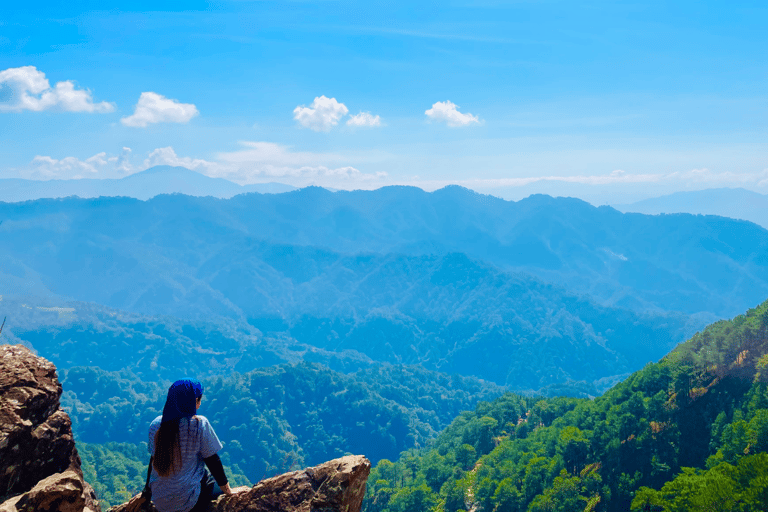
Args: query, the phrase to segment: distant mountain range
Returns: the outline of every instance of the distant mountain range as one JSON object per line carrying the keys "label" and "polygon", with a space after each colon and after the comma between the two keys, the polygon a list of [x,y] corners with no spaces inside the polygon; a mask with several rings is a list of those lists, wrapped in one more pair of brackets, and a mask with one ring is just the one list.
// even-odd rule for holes
{"label": "distant mountain range", "polygon": [[[712,216],[623,214],[610,207],[596,208],[580,200],[536,195],[513,203],[453,186],[430,193],[412,187],[388,187],[373,191],[335,192],[313,187],[280,194],[242,194],[230,199],[165,194],[145,201],[123,197],[45,199],[21,203],[0,203],[0,291],[9,297],[48,296],[49,306],[59,306],[68,300],[84,301],[135,313],[248,325],[257,328],[278,362],[302,358],[327,363],[336,359],[340,369],[360,361],[417,364],[437,370],[473,375],[519,389],[533,389],[570,381],[593,382],[627,372],[661,355],[697,327],[755,305],[768,296],[768,231],[750,222]],[[96,355],[92,348],[74,350],[78,337],[97,339],[98,334],[80,335],[82,327],[75,325],[53,338],[44,326],[23,339],[66,349],[66,354]],[[112,328],[121,347],[133,343],[119,323]],[[284,347],[301,344],[289,355]],[[226,358],[237,360],[238,349]]]}
{"label": "distant mountain range", "polygon": [[217,279],[227,271],[243,294],[264,297],[255,303],[275,301],[273,290],[293,289],[294,283],[313,279],[331,253],[354,255],[388,254],[417,255],[463,253],[472,259],[487,262],[507,272],[525,272],[578,293],[589,294],[602,304],[642,311],[676,311],[708,314],[707,321],[734,315],[768,298],[768,231],[752,223],[720,217],[624,214],[610,207],[597,208],[577,199],[534,196],[514,203],[453,186],[430,193],[412,187],[386,187],[374,191],[330,192],[316,186],[281,194],[243,194],[227,200],[176,195],[161,195],[145,202],[130,198],[48,199],[25,203],[0,203],[0,273],[7,293],[55,294],[137,311],[173,314],[231,314],[241,308],[233,298],[217,290]]}
{"label": "distant mountain range", "polygon": [[[232,371],[248,371],[263,365],[300,360],[319,362],[338,370],[354,370],[376,364],[417,364],[430,370],[474,376],[519,390],[534,390],[557,384],[583,381],[599,387],[663,355],[693,331],[685,314],[638,314],[624,309],[601,307],[585,296],[578,296],[526,275],[507,274],[458,254],[439,256],[343,256],[310,248],[263,246],[246,254],[234,250],[229,263],[213,261],[198,284],[183,301],[173,301],[172,282],[153,274],[156,284],[142,280],[142,266],[120,278],[117,272],[103,272],[97,277],[83,278],[92,285],[89,300],[106,298],[146,314],[138,315],[78,302],[59,303],[65,307],[45,307],[4,299],[2,309],[13,321],[8,334],[25,341],[62,367],[89,365],[112,371],[126,368],[145,378],[158,377],[170,379],[182,369],[198,375],[227,375]],[[160,316],[170,313],[196,315],[197,320]],[[220,316],[228,306],[241,316],[229,319]],[[137,281],[132,290],[123,288],[129,280]],[[90,292],[82,287],[76,291],[82,296]],[[207,304],[218,306],[213,313]]]}
{"label": "distant mountain range", "polygon": [[633,212],[653,215],[658,214],[667,214],[684,213],[708,215],[715,215],[750,221],[768,229],[768,196],[740,188],[721,188],[687,192],[679,192],[669,195],[644,200],[628,204],[616,204],[612,206],[622,212]]}
{"label": "distant mountain range", "polygon": [[[274,182],[242,186],[222,178],[212,178],[182,167],[156,166],[120,179],[79,179],[42,181],[19,179],[0,179],[0,202],[17,202],[48,198],[60,198],[76,196],[81,198],[110,197],[129,197],[144,200],[163,194],[178,193],[191,196],[203,197],[230,198],[240,194],[252,192],[275,194],[296,190],[293,186]],[[661,214],[688,213],[693,214],[714,215],[750,221],[768,229],[768,196],[740,188],[721,188],[677,193],[624,204],[611,204],[615,209],[626,213]],[[594,204],[603,204],[592,201],[591,186],[553,181],[543,182],[521,187],[506,187],[479,190],[481,193],[508,200],[520,200],[531,195],[543,194],[568,197],[583,197]],[[333,193],[339,190],[327,189]],[[602,195],[610,194],[603,190]]]}
{"label": "distant mountain range", "polygon": [[210,196],[220,198],[229,198],[236,195],[250,192],[267,193],[278,193],[295,190],[295,187],[278,183],[255,184],[242,186],[222,178],[212,178],[182,167],[157,166],[119,179],[89,179],[41,181],[20,179],[0,179],[0,202],[16,202],[34,200],[44,198],[60,198],[74,196],[85,198],[122,196],[146,200],[161,194],[179,193],[194,196]]}

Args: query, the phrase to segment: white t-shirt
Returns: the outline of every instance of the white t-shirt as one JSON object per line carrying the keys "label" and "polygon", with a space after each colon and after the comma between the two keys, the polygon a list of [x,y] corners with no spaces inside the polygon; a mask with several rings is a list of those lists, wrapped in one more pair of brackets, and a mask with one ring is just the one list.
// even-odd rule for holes
{"label": "white t-shirt", "polygon": [[[204,416],[196,415],[189,418],[182,418],[179,422],[179,443],[181,455],[181,465],[175,463],[176,471],[165,477],[159,476],[153,466],[150,481],[150,486],[152,493],[152,501],[160,512],[187,512],[194,507],[199,497],[201,488],[201,482],[205,469],[204,459],[217,453],[223,447],[208,420]],[[150,425],[148,447],[150,453],[154,455],[154,446],[155,434],[160,427],[162,416],[158,416]]]}

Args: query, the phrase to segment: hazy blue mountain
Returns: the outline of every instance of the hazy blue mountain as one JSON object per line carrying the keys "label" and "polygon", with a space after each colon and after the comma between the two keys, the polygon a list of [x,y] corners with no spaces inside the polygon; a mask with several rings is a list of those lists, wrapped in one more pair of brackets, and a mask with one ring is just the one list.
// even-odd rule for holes
{"label": "hazy blue mountain", "polygon": [[[708,315],[707,320],[728,316],[761,302],[768,294],[768,231],[747,221],[681,214],[658,216],[623,214],[610,207],[594,207],[580,200],[537,195],[513,203],[453,186],[431,193],[408,187],[387,187],[375,191],[335,192],[313,187],[281,194],[242,194],[227,200],[166,194],[144,202],[129,198],[63,199],[0,205],[0,272],[0,282],[11,292],[22,293],[25,286],[81,300],[93,301],[128,310],[189,316],[198,313],[232,316],[242,311],[237,294],[273,301],[270,288],[311,280],[330,253],[359,255],[362,261],[372,253],[413,255],[463,253],[475,260],[486,261],[506,271],[527,272],[580,293],[588,293],[602,303],[644,311],[675,310]],[[306,249],[277,249],[282,244]],[[224,279],[234,287],[226,293]]]}
{"label": "hazy blue mountain", "polygon": [[720,188],[686,192],[677,192],[672,194],[640,201],[629,204],[615,204],[615,208],[624,212],[634,212],[653,215],[664,213],[668,214],[681,213],[715,215],[750,221],[768,229],[768,196],[740,188]]}
{"label": "hazy blue mountain", "polygon": [[100,179],[54,180],[44,181],[17,179],[0,179],[0,202],[16,202],[34,200],[44,198],[60,198],[74,196],[85,198],[125,196],[145,200],[161,194],[181,193],[192,196],[209,196],[221,198],[229,198],[238,194],[253,192],[264,193],[279,193],[295,190],[295,187],[278,183],[267,183],[242,186],[222,178],[211,178],[197,172],[180,167],[157,166],[119,179]]}
{"label": "hazy blue mountain", "polygon": [[[145,378],[174,375],[180,365],[200,375],[219,375],[287,361],[308,360],[346,371],[367,367],[376,362],[395,364],[419,364],[429,369],[475,376],[523,391],[584,380],[589,383],[617,377],[663,355],[699,325],[680,314],[639,314],[618,308],[608,308],[527,275],[505,273],[460,254],[437,256],[345,256],[312,248],[258,244],[253,247],[231,249],[227,261],[210,258],[211,266],[197,271],[198,285],[190,295],[174,300],[170,280],[142,284],[143,268],[139,265],[122,280],[114,279],[108,269],[98,274],[80,274],[80,280],[100,284],[80,291],[97,293],[88,300],[119,299],[147,315],[130,314],[90,304],[72,303],[73,311],[40,308],[13,311],[10,331],[61,367],[88,364],[115,371],[125,367]],[[156,315],[189,311],[196,306],[197,321]],[[230,306],[233,318],[224,318],[207,309],[210,303],[221,309]],[[129,280],[136,280],[137,297],[122,293]],[[184,268],[172,277],[178,282]]]}

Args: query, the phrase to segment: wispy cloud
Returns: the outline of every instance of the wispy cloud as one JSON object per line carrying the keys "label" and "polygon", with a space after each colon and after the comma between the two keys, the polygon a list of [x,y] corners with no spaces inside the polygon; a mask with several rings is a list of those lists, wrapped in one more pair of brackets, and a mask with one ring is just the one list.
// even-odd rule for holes
{"label": "wispy cloud", "polygon": [[242,184],[263,182],[267,180],[279,180],[286,183],[298,186],[313,184],[346,188],[353,188],[357,185],[384,179],[388,175],[384,172],[374,173],[365,173],[350,165],[333,165],[346,160],[342,155],[292,151],[290,147],[269,142],[256,142],[242,141],[243,150],[219,153],[213,161],[178,156],[171,147],[159,148],[153,151],[144,163],[144,169],[156,165],[167,165],[180,166],[200,172],[211,177],[220,177]]}
{"label": "wispy cloud", "polygon": [[113,170],[118,172],[125,173],[135,170],[130,163],[131,148],[124,147],[119,155],[108,156],[106,152],[101,152],[83,160],[72,156],[56,159],[49,156],[35,156],[27,169],[23,170],[21,174],[26,178],[39,180],[64,179],[100,178],[104,172]]}
{"label": "wispy cloud", "polygon": [[240,141],[241,148],[234,151],[218,153],[209,158],[180,155],[170,146],[157,148],[147,153],[145,158],[138,164],[132,164],[132,150],[125,146],[117,155],[101,152],[83,160],[72,156],[61,158],[37,155],[21,173],[23,177],[35,179],[64,179],[118,177],[159,165],[181,166],[211,177],[220,177],[242,184],[278,181],[296,186],[317,185],[346,189],[362,188],[371,189],[386,185],[409,185],[431,190],[454,184],[490,193],[496,190],[518,189],[526,195],[536,190],[535,184],[542,184],[541,191],[547,193],[566,193],[578,185],[582,187],[575,190],[605,194],[644,190],[668,193],[678,191],[722,187],[741,187],[768,193],[768,169],[750,173],[719,172],[708,169],[699,169],[662,173],[631,173],[619,170],[604,174],[526,176],[511,178],[489,178],[441,180],[425,179],[415,176],[404,179],[396,179],[383,172],[367,172],[362,168],[380,164],[382,156],[371,159],[371,154],[366,154],[298,151],[289,146],[266,141]]}
{"label": "wispy cloud", "polygon": [[352,116],[348,119],[346,123],[348,126],[361,127],[377,127],[382,125],[381,120],[379,115],[374,116],[369,112],[361,112],[357,114]]}
{"label": "wispy cloud", "polygon": [[512,178],[502,178],[451,180],[425,180],[415,177],[410,180],[400,180],[399,184],[412,184],[428,189],[435,189],[454,184],[462,185],[468,188],[478,188],[489,189],[501,187],[521,187],[539,182],[557,182],[598,186],[642,184],[660,184],[667,185],[669,190],[677,190],[696,189],[712,187],[741,186],[753,188],[768,187],[768,169],[753,173],[716,172],[707,169],[695,169],[687,171],[679,171],[668,173],[648,173],[632,174],[619,169],[605,175],[543,176],[536,176]]}
{"label": "wispy cloud", "polygon": [[300,166],[316,164],[320,162],[325,163],[340,163],[346,159],[340,154],[295,151],[289,146],[263,141],[239,141],[243,149],[231,152],[222,152],[217,155],[218,159],[222,162],[236,166],[247,164],[267,164],[285,166]]}
{"label": "wispy cloud", "polygon": [[150,152],[144,162],[142,170],[159,165],[165,165],[182,167],[204,173],[202,174],[216,173],[219,166],[219,164],[202,159],[186,157],[179,157],[171,146],[158,148]]}
{"label": "wispy cloud", "polygon": [[59,81],[53,88],[44,74],[32,65],[15,68],[10,68],[0,71],[0,88],[4,86],[11,89],[11,100],[0,104],[0,112],[18,112],[26,110],[33,111],[56,110],[71,112],[104,113],[112,112],[116,109],[113,104],[106,102],[94,103],[91,92],[87,90],[77,89],[73,81]]}
{"label": "wispy cloud", "polygon": [[335,98],[328,98],[323,95],[315,98],[310,107],[301,105],[296,107],[293,112],[295,120],[302,126],[318,132],[326,132],[338,124],[339,120],[348,113],[348,109],[343,103],[339,103]]}
{"label": "wispy cloud", "polygon": [[360,182],[370,182],[385,178],[387,173],[365,173],[350,165],[350,158],[337,154],[293,151],[289,146],[268,142],[259,142],[241,141],[243,149],[232,152],[218,153],[217,158],[221,165],[218,170],[219,176],[241,183],[251,183],[268,179],[287,179],[293,184],[326,184],[333,186],[349,185]]}
{"label": "wispy cloud", "polygon": [[435,102],[431,108],[425,111],[426,116],[435,121],[444,122],[450,127],[461,127],[480,123],[479,117],[468,113],[466,114],[459,112],[458,106],[450,101],[443,102]]}
{"label": "wispy cloud", "polygon": [[242,184],[277,180],[297,186],[303,186],[313,184],[343,188],[357,188],[358,184],[369,184],[383,180],[388,176],[386,172],[366,173],[349,164],[356,158],[330,153],[321,153],[294,151],[290,147],[270,142],[255,142],[243,141],[241,150],[219,153],[211,160],[180,155],[170,146],[157,148],[149,152],[141,164],[135,165],[131,162],[132,150],[125,146],[119,154],[113,155],[103,152],[82,160],[73,156],[58,159],[50,156],[37,155],[21,173],[22,177],[39,180],[120,177],[159,165],[179,166],[213,177],[220,177]]}
{"label": "wispy cloud", "polygon": [[194,117],[200,114],[194,104],[182,103],[174,99],[170,99],[154,92],[143,92],[140,96],[134,112],[131,116],[121,118],[121,123],[126,126],[144,128],[150,124],[163,123],[186,123]]}
{"label": "wispy cloud", "polygon": [[705,168],[701,169],[695,169],[688,171],[671,173],[665,176],[665,179],[682,181],[688,183],[698,185],[727,186],[744,185],[753,185],[759,187],[768,187],[768,169],[764,169],[762,172],[754,173],[714,172],[708,169]]}

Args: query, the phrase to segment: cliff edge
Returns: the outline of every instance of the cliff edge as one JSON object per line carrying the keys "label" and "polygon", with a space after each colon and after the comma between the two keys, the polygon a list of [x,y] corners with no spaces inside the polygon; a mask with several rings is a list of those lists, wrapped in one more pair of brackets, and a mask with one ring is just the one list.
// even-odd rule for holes
{"label": "cliff edge", "polygon": [[[367,458],[360,456],[346,456],[304,470],[292,472],[263,480],[251,488],[243,487],[235,489],[236,494],[228,496],[221,496],[211,505],[210,512],[359,512],[365,493],[366,483],[371,466]],[[126,512],[132,502],[140,498],[136,495],[129,503],[110,508],[108,512]],[[156,512],[155,507],[150,507],[149,512]]]}
{"label": "cliff edge", "polygon": [[102,512],[93,490],[83,479],[80,458],[76,449],[69,416],[61,410],[59,401],[62,391],[54,365],[45,359],[36,356],[23,346],[0,345],[0,462],[0,512],[33,511],[40,512]]}
{"label": "cliff edge", "polygon": [[[69,416],[61,410],[59,401],[62,391],[54,365],[20,345],[0,345],[0,512],[102,512],[93,490],[83,479],[80,458],[76,449]],[[346,456],[310,468],[281,475],[261,481],[251,488],[243,487],[234,495],[221,497],[210,507],[213,512],[321,512],[360,512],[371,463],[364,456]],[[124,512],[137,495],[129,503],[110,508],[108,512]]]}

